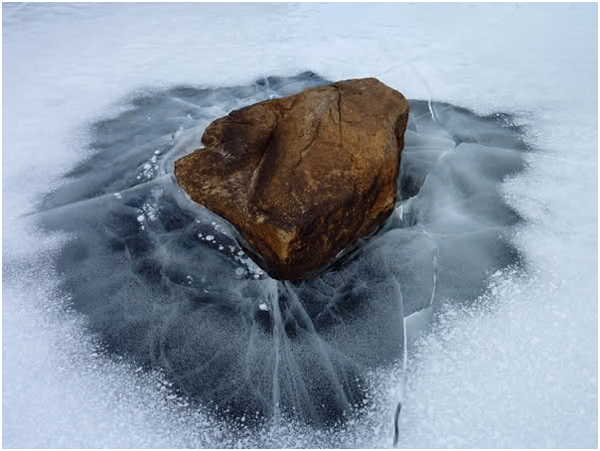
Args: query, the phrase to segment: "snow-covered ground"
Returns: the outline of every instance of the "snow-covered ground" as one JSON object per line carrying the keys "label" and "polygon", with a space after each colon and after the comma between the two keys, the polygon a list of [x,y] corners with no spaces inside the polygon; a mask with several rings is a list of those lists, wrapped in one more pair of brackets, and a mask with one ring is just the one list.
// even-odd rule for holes
{"label": "snow-covered ground", "polygon": [[[293,75],[309,69],[331,80],[373,75],[412,98],[443,100],[482,113],[511,112],[527,131],[527,141],[537,150],[527,155],[529,168],[502,186],[506,199],[526,219],[513,238],[526,261],[526,273],[499,272],[476,307],[449,307],[432,332],[419,342],[410,357],[407,395],[400,419],[401,447],[597,447],[597,224],[597,4],[402,4],[398,5],[236,4],[52,4],[3,4],[3,446],[8,447],[206,447],[234,445],[224,425],[169,401],[159,376],[141,374],[122,363],[93,355],[94,339],[82,331],[82,318],[62,312],[51,261],[66,237],[45,235],[35,229],[35,217],[23,216],[33,210],[40,195],[58,184],[60,176],[85,156],[87,141],[85,123],[117,112],[119,101],[136,89],[184,84],[219,86],[246,83],[265,75]],[[398,396],[397,377],[378,374],[391,397],[368,419],[342,434],[319,436],[301,428],[271,429],[239,445],[301,446],[310,444],[381,447],[391,446],[392,422],[388,414]]]}

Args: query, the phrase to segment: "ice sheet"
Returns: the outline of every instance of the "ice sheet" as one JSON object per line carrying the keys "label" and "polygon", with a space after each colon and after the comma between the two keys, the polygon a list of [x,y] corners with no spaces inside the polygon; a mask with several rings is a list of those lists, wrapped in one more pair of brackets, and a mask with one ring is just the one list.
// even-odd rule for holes
{"label": "ice sheet", "polygon": [[[447,104],[408,100],[411,112],[401,163],[396,211],[376,235],[364,240],[319,277],[299,283],[284,283],[273,280],[242,251],[237,231],[226,222],[190,201],[175,183],[172,162],[196,148],[206,125],[230,109],[328,83],[310,71],[291,77],[267,77],[249,85],[211,89],[180,87],[139,94],[115,117],[91,124],[93,156],[67,173],[64,185],[47,194],[33,214],[48,233],[66,232],[75,237],[60,252],[54,263],[60,278],[59,289],[69,296],[71,307],[87,316],[88,329],[97,334],[102,348],[140,366],[140,370],[161,369],[174,392],[211,409],[213,415],[254,427],[282,415],[322,428],[363,412],[371,393],[380,388],[368,386],[367,371],[377,371],[402,359],[404,318],[426,309],[431,311],[448,302],[474,302],[496,270],[518,264],[518,253],[508,240],[520,217],[503,201],[499,191],[502,181],[522,170],[526,150],[520,129],[505,115],[482,117]],[[409,326],[408,336],[419,332]]]}
{"label": "ice sheet", "polygon": [[[3,446],[217,446],[231,444],[207,418],[166,402],[154,380],[136,375],[135,370],[93,355],[76,317],[56,313],[55,268],[48,266],[60,245],[60,237],[47,238],[34,229],[32,219],[22,218],[65,171],[78,164],[90,137],[82,124],[114,115],[123,97],[138,89],[182,84],[220,86],[248,82],[266,74],[293,75],[308,68],[331,79],[374,75],[413,98],[433,98],[487,113],[502,111],[515,115],[537,152],[529,154],[527,171],[504,184],[504,195],[526,222],[512,239],[528,264],[525,274],[499,273],[482,301],[483,307],[451,308],[440,316],[435,329],[415,345],[405,404],[400,419],[400,445],[410,447],[439,446],[597,446],[597,5],[355,5],[25,5],[3,5],[3,131],[3,278]],[[374,374],[388,396],[380,397],[369,417],[337,434],[319,434],[292,426],[252,436],[239,444],[298,446],[310,444],[388,446],[391,442],[393,412],[399,389],[397,372]]]}

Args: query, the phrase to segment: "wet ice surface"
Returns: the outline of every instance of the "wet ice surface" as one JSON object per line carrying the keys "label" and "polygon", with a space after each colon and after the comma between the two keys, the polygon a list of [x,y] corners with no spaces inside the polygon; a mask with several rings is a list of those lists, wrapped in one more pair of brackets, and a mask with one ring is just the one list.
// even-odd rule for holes
{"label": "wet ice surface", "polygon": [[172,171],[174,161],[199,146],[203,129],[213,120],[237,108],[269,98],[289,95],[327,82],[309,71],[293,78],[269,77],[250,85],[214,89],[183,87],[137,93],[126,101],[122,114],[91,125],[93,155],[65,176],[68,182],[45,197],[36,215],[46,232],[65,231],[73,237],[55,259],[61,288],[75,309],[85,315],[88,329],[99,336],[103,352],[126,359],[143,370],[161,370],[174,397],[207,410],[216,417],[245,427],[288,417],[320,428],[343,423],[367,410],[376,393],[371,376],[374,370],[398,367],[405,345],[427,329],[432,313],[443,305],[474,302],[497,270],[518,266],[519,256],[508,240],[519,217],[504,201],[498,190],[501,183],[522,169],[526,148],[507,114],[482,117],[447,104],[410,101],[411,112],[403,152],[396,211],[376,236],[364,241],[346,262],[316,279],[296,284],[273,281],[247,257],[237,241],[237,233],[223,220],[190,201],[175,183]]}

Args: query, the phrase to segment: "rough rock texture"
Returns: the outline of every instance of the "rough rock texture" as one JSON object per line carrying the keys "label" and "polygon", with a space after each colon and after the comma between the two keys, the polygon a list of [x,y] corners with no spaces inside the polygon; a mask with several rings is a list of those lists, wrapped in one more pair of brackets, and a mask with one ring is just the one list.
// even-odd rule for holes
{"label": "rough rock texture", "polygon": [[338,253],[359,238],[374,232],[392,212],[396,199],[396,184],[408,113],[408,105],[403,95],[373,78],[340,81],[331,85],[310,89],[294,96],[261,102],[232,112],[209,125],[201,139],[205,146],[175,162],[175,173],[178,183],[191,198],[226,219],[236,227],[261,266],[272,276],[279,279],[296,280],[309,277],[330,263]]}

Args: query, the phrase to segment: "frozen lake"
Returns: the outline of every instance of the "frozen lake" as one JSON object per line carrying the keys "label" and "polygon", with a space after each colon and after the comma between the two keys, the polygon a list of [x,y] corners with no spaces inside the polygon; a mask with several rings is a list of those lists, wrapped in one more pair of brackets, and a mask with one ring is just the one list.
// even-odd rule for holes
{"label": "frozen lake", "polygon": [[[322,447],[391,447],[394,411],[400,399],[403,405],[399,423],[399,447],[597,447],[597,5],[136,5],[3,4],[4,95],[3,210],[3,446],[8,447]],[[171,177],[173,160],[196,147],[206,124],[236,107],[331,80],[374,75],[412,100],[397,214],[346,268],[313,283],[275,292],[289,299],[312,300],[306,313],[323,339],[302,338],[296,316],[284,321],[278,349],[273,351],[267,303],[274,284],[241,255],[226,224],[192,208],[177,193]],[[273,420],[273,380],[258,373],[277,357],[284,359],[276,397],[295,413],[290,421]],[[365,405],[339,428],[329,429],[328,419],[349,413],[355,403]],[[301,394],[291,395],[301,375],[318,375]],[[244,359],[237,360],[247,332],[254,338]],[[237,415],[220,415],[208,401],[226,399],[215,407],[233,410]],[[343,327],[326,319],[325,311],[344,317]],[[246,408],[267,419],[253,425]],[[211,364],[199,369],[188,364],[209,357]],[[407,335],[407,360],[402,363],[403,335]],[[233,313],[251,321],[228,323]]]}

